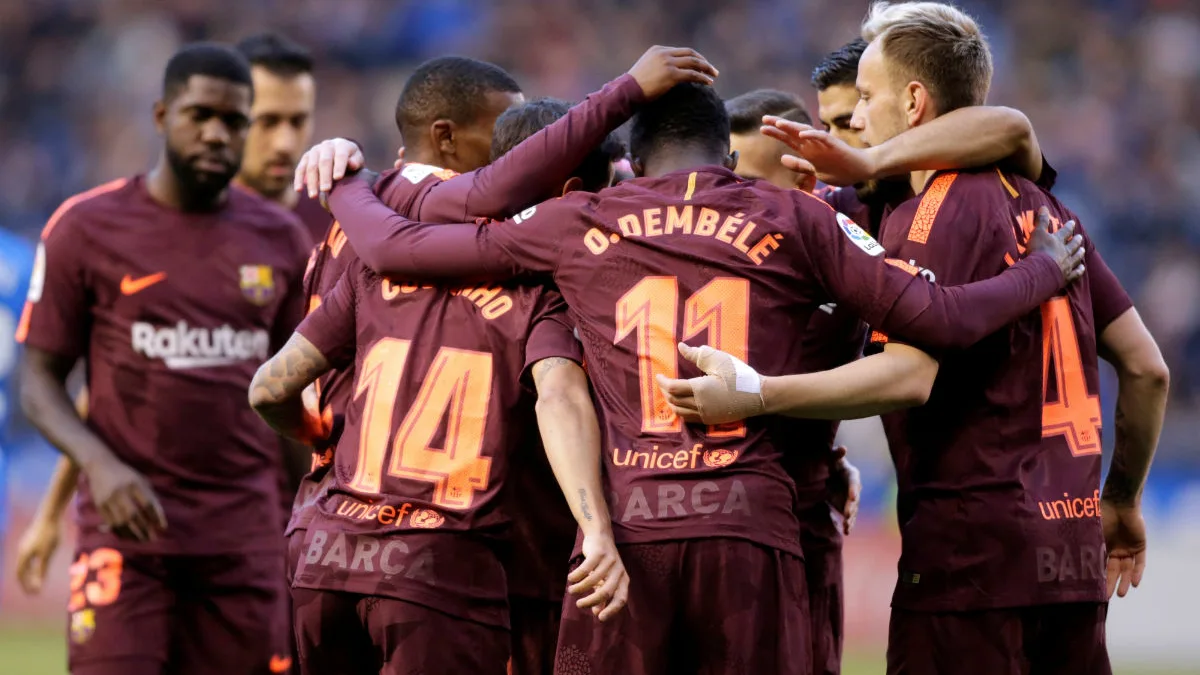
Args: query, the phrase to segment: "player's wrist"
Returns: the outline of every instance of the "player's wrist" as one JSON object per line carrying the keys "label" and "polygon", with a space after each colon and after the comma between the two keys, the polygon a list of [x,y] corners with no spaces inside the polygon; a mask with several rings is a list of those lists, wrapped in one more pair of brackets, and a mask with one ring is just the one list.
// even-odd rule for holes
{"label": "player's wrist", "polygon": [[760,394],[762,401],[762,413],[766,415],[781,414],[781,398],[779,389],[781,385],[780,378],[775,376],[760,376]]}
{"label": "player's wrist", "polygon": [[896,167],[890,166],[891,157],[887,143],[879,146],[872,146],[862,150],[862,156],[864,163],[864,171],[866,175],[862,177],[862,181],[877,180],[885,178],[892,174],[899,172]]}

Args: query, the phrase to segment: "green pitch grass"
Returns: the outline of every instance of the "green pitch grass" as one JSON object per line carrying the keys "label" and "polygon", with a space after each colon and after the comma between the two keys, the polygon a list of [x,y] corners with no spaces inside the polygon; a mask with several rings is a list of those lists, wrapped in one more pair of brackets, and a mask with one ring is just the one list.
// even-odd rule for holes
{"label": "green pitch grass", "polygon": [[[67,675],[64,627],[41,625],[23,625],[8,617],[0,626],[0,662],[3,672],[24,675]],[[882,675],[884,671],[882,654],[847,654],[843,669],[843,675]],[[1123,667],[1113,668],[1118,675],[1194,675],[1196,671],[1184,669],[1147,669],[1135,667]]]}

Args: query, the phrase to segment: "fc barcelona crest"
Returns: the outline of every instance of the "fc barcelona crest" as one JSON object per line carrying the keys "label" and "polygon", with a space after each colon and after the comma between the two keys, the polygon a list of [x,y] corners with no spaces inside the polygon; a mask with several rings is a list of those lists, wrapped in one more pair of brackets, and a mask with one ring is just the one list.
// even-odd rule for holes
{"label": "fc barcelona crest", "polygon": [[72,613],[70,617],[70,631],[72,641],[76,644],[82,644],[87,642],[91,638],[95,631],[96,627],[94,609],[87,608],[82,610]]}
{"label": "fc barcelona crest", "polygon": [[246,298],[255,304],[262,305],[267,303],[274,297],[275,289],[273,271],[270,265],[242,265],[240,269],[240,287]]}

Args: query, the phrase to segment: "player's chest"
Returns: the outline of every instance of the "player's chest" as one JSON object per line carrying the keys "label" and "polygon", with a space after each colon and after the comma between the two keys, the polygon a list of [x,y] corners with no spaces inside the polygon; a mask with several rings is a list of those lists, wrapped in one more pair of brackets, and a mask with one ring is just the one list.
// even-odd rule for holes
{"label": "player's chest", "polygon": [[144,233],[122,233],[96,245],[89,257],[85,280],[97,310],[115,318],[177,322],[199,320],[234,325],[269,325],[277,312],[288,282],[286,274],[290,267],[281,256],[250,236],[229,236],[228,228],[214,229],[208,232],[184,231],[151,235]]}

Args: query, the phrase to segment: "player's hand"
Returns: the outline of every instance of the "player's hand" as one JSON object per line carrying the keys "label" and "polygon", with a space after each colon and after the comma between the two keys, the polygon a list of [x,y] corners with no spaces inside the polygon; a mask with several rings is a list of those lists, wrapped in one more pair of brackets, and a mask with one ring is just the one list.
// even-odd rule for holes
{"label": "player's hand", "polygon": [[859,506],[862,489],[861,475],[858,469],[847,460],[847,448],[838,445],[830,456],[831,474],[827,484],[833,505],[843,515],[843,535],[849,535],[855,524]]}
{"label": "player's hand", "polygon": [[60,535],[60,527],[57,519],[51,519],[38,515],[27,527],[18,544],[16,560],[16,571],[18,580],[24,592],[29,595],[38,595],[42,589],[49,563],[58,546]]}
{"label": "player's hand", "polygon": [[393,165],[394,170],[399,170],[404,166],[405,147],[401,146],[397,151],[397,158]]}
{"label": "player's hand", "polygon": [[617,615],[625,606],[628,600],[629,578],[611,533],[585,535],[582,545],[584,561],[568,575],[568,590],[571,595],[582,596],[575,604],[582,609],[591,608],[593,615],[603,622]]}
{"label": "player's hand", "polygon": [[299,192],[307,191],[309,198],[315,198],[330,191],[335,181],[341,180],[348,172],[352,173],[364,168],[365,158],[359,146],[352,141],[340,138],[323,141],[309,149],[300,159],[297,165],[294,178],[294,189]]}
{"label": "player's hand", "polygon": [[1141,583],[1146,561],[1147,538],[1144,520],[1139,506],[1130,506],[1118,505],[1101,498],[1101,518],[1107,553],[1107,594],[1110,599],[1115,591],[1119,597],[1125,597],[1131,586],[1136,588]]}
{"label": "player's hand", "polygon": [[84,467],[94,501],[107,527],[119,537],[144,541],[154,540],[167,526],[164,512],[147,479],[119,460],[109,459],[90,468]]}
{"label": "player's hand", "polygon": [[686,380],[671,379],[658,374],[657,381],[673,411],[688,423],[702,422],[709,425],[738,421],[761,414],[765,408],[762,393],[762,378],[753,368],[731,355],[706,345],[698,348],[681,343],[677,345],[681,355],[696,365],[706,375]]}
{"label": "player's hand", "polygon": [[876,169],[870,154],[864,150],[854,148],[825,131],[816,129],[809,125],[769,115],[764,117],[761,133],[784,143],[800,155],[786,155],[780,160],[786,168],[799,171],[813,171],[818,179],[830,185],[845,186],[861,183],[876,177]]}
{"label": "player's hand", "polygon": [[689,48],[654,46],[647,50],[628,72],[638,83],[647,99],[652,100],[664,94],[676,85],[685,82],[697,82],[703,84],[712,85],[719,72],[699,53]]}
{"label": "player's hand", "polygon": [[1075,221],[1069,221],[1053,234],[1049,233],[1050,217],[1049,210],[1043,206],[1038,210],[1035,227],[1031,233],[1027,245],[1027,254],[1032,255],[1039,252],[1048,254],[1057,262],[1067,285],[1083,275],[1085,268],[1083,263],[1085,254],[1082,236],[1074,236]]}

